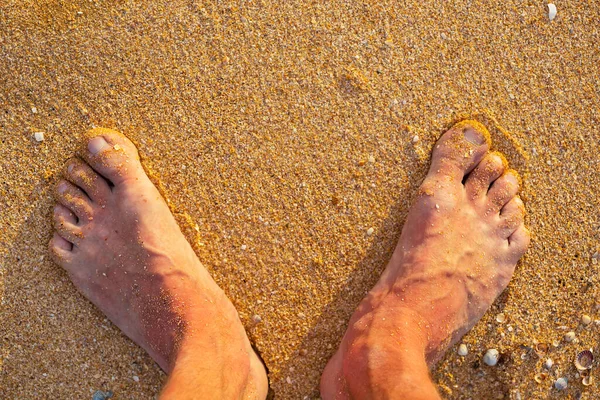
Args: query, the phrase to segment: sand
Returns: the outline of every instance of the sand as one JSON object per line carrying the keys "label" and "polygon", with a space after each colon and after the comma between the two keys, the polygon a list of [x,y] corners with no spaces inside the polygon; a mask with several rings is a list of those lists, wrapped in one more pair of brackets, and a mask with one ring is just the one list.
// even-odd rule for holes
{"label": "sand", "polygon": [[[65,161],[78,150],[85,130],[95,125],[121,129],[139,146],[146,167],[155,173],[204,264],[234,302],[252,340],[266,362],[276,399],[318,399],[318,377],[340,340],[353,309],[379,276],[398,238],[411,201],[426,172],[430,150],[437,137],[456,120],[473,115],[490,128],[497,148],[509,152],[508,160],[524,177],[524,195],[534,240],[508,289],[464,340],[470,351],[463,359],[452,348],[433,374],[447,399],[595,398],[600,377],[590,386],[582,386],[571,361],[579,349],[600,347],[600,325],[580,323],[583,313],[600,320],[599,262],[591,257],[600,250],[600,133],[599,4],[593,1],[557,2],[558,16],[550,23],[544,1],[457,1],[409,0],[404,2],[306,1],[138,1],[4,0],[0,6],[0,279],[2,283],[0,399],[90,398],[96,390],[113,390],[115,399],[154,398],[165,378],[155,363],[79,295],[62,270],[50,261],[45,246],[51,235],[52,188]],[[480,359],[487,348],[497,348],[504,356],[497,367],[484,366]],[[540,385],[533,378],[547,356],[556,364]],[[542,359],[530,347],[559,340]],[[568,388],[561,393],[550,387],[558,376],[568,377]],[[579,343],[566,343],[560,339],[568,331],[575,331]],[[44,132],[44,141],[36,142],[34,132]],[[495,322],[500,311],[507,317],[504,323]]]}

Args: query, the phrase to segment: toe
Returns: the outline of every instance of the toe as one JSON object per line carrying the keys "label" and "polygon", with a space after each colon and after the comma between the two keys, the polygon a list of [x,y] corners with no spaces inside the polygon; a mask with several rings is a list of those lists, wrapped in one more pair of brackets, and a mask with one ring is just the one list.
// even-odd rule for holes
{"label": "toe", "polygon": [[456,124],[439,139],[434,148],[432,156],[431,166],[429,174],[449,176],[458,181],[462,181],[465,175],[469,173],[482,159],[486,154],[489,148],[490,140],[490,135],[486,128],[478,122],[466,120]]}
{"label": "toe", "polygon": [[514,262],[518,261],[528,248],[530,241],[530,233],[528,229],[527,229],[522,223],[508,239],[509,243],[509,248],[512,250],[514,258]]}
{"label": "toe", "polygon": [[63,238],[57,233],[55,232],[48,245],[49,252],[55,262],[60,265],[64,267],[71,261],[72,255],[72,244]]}
{"label": "toe", "polygon": [[83,191],[66,180],[61,180],[57,186],[57,199],[59,203],[66,207],[69,211],[73,212],[81,224],[92,219],[93,209],[91,205],[91,201]]}
{"label": "toe", "polygon": [[500,216],[500,224],[499,228],[501,236],[504,238],[510,237],[516,230],[519,227],[523,224],[525,213],[525,208],[523,203],[519,196],[515,196],[502,208]]}
{"label": "toe", "polygon": [[507,163],[503,155],[497,152],[493,152],[486,155],[483,159],[468,176],[465,182],[465,188],[470,199],[482,198],[486,195],[491,184],[502,175],[506,168]]}
{"label": "toe", "polygon": [[59,236],[71,243],[77,245],[80,241],[82,237],[81,228],[77,226],[77,219],[74,213],[61,204],[57,204],[54,208],[53,219],[55,229]]}
{"label": "toe", "polygon": [[67,167],[65,173],[65,177],[72,183],[84,191],[93,202],[100,204],[105,204],[106,200],[110,194],[110,187],[107,181],[92,169],[89,165],[77,158],[74,158],[67,163]]}
{"label": "toe", "polygon": [[138,175],[141,166],[137,150],[135,146],[132,142],[119,132],[110,129],[102,128],[94,128],[86,134],[90,137],[87,143],[87,148],[82,154],[84,158],[92,168],[113,184],[117,185],[129,179],[135,179]]}
{"label": "toe", "polygon": [[491,185],[487,195],[489,208],[495,211],[499,211],[518,193],[520,186],[520,179],[518,173],[513,170],[508,170]]}

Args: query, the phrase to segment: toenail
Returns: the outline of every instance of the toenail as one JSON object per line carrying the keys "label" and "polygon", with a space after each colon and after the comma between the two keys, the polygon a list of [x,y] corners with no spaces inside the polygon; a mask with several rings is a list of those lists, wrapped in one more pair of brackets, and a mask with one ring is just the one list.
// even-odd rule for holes
{"label": "toenail", "polygon": [[63,182],[58,185],[58,191],[61,195],[62,194],[67,190],[67,184]]}
{"label": "toenail", "polygon": [[67,167],[67,171],[70,173],[72,173],[74,166],[75,165],[71,164]]}
{"label": "toenail", "polygon": [[484,144],[486,141],[485,136],[473,128],[469,127],[464,130],[464,135],[467,140],[472,143],[477,145]]}
{"label": "toenail", "polygon": [[96,137],[95,137],[88,142],[88,149],[93,155],[97,155],[99,153],[105,148],[109,145],[108,144],[104,138],[100,136]]}

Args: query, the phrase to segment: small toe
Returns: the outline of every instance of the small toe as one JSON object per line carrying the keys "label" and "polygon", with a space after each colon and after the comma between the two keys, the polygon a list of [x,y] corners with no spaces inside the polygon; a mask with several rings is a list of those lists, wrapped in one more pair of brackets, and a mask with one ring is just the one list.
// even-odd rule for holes
{"label": "small toe", "polygon": [[501,236],[504,238],[508,238],[523,224],[525,213],[525,206],[519,196],[515,196],[502,208],[500,216],[500,224],[499,228]]}
{"label": "small toe", "polygon": [[104,204],[111,191],[109,184],[106,180],[92,169],[88,164],[77,158],[74,158],[67,163],[65,176],[69,181],[84,191],[93,202],[100,204]]}
{"label": "small toe", "polygon": [[490,135],[486,128],[478,122],[466,120],[455,125],[449,130],[443,134],[434,147],[429,174],[450,176],[453,180],[462,181],[465,176],[481,161],[488,151],[490,143]]}
{"label": "small toe", "polygon": [[82,237],[81,228],[77,226],[77,219],[74,213],[61,204],[57,204],[54,208],[53,219],[55,229],[59,236],[71,243],[77,245],[80,241]]}
{"label": "small toe", "polygon": [[92,168],[113,184],[117,185],[128,179],[137,177],[141,166],[138,153],[134,144],[122,134],[114,130],[103,128],[95,128],[86,133],[89,138],[87,142],[87,148],[83,151],[82,156]]}
{"label": "small toe", "polygon": [[530,241],[530,233],[528,229],[527,229],[522,223],[508,239],[509,244],[509,248],[513,251],[513,255],[516,263],[526,251],[529,245]]}
{"label": "small toe", "polygon": [[80,223],[84,223],[92,219],[93,209],[91,205],[91,201],[83,191],[71,183],[65,180],[61,180],[57,186],[57,201],[76,215]]}
{"label": "small toe", "polygon": [[63,267],[71,261],[72,257],[72,244],[63,238],[57,233],[55,232],[48,245],[49,252],[55,262]]}
{"label": "small toe", "polygon": [[465,183],[465,188],[470,199],[481,198],[486,195],[492,183],[502,175],[506,168],[507,164],[506,160],[502,154],[495,152],[486,155],[483,159],[467,177]]}
{"label": "small toe", "polygon": [[488,206],[494,211],[500,211],[518,192],[520,188],[520,179],[518,173],[513,170],[507,170],[501,177],[494,181],[489,190],[487,195],[488,201]]}

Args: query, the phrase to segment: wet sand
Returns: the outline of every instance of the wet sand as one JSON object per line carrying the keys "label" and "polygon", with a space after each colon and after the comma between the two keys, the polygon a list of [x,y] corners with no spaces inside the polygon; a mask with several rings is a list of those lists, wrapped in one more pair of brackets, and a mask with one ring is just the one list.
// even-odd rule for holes
{"label": "wet sand", "polygon": [[[453,122],[474,115],[491,130],[496,148],[508,152],[508,160],[524,176],[524,194],[533,240],[509,287],[484,318],[464,339],[470,353],[463,359],[452,348],[433,373],[442,393],[448,399],[593,398],[599,389],[597,368],[592,386],[582,386],[572,362],[577,350],[600,347],[600,323],[581,324],[583,313],[600,320],[599,260],[592,258],[600,249],[600,105],[599,5],[594,2],[557,2],[558,16],[550,23],[544,2],[508,0],[503,2],[470,1],[344,2],[185,1],[125,2],[23,1],[7,0],[0,5],[0,217],[1,347],[0,398],[91,398],[95,390],[112,390],[116,399],[153,399],[165,378],[153,361],[125,337],[76,291],[62,270],[50,261],[45,248],[51,234],[52,189],[64,162],[78,150],[85,130],[97,125],[123,130],[139,147],[146,167],[155,174],[202,261],[234,302],[254,344],[265,360],[276,399],[318,399],[318,376],[339,342],[352,311],[383,270],[397,240],[410,203],[427,170],[430,150],[438,136]],[[480,359],[487,348],[497,348],[503,355],[498,366],[488,368]],[[548,356],[555,361],[548,377],[540,385],[533,380]],[[569,387],[561,393],[550,387],[560,375],[569,378]],[[540,358],[531,348],[537,343],[550,343],[548,354]],[[576,332],[578,343],[567,343],[561,339],[568,330]],[[45,132],[43,142],[35,141],[34,132]],[[507,317],[504,323],[495,321],[500,311]]]}

